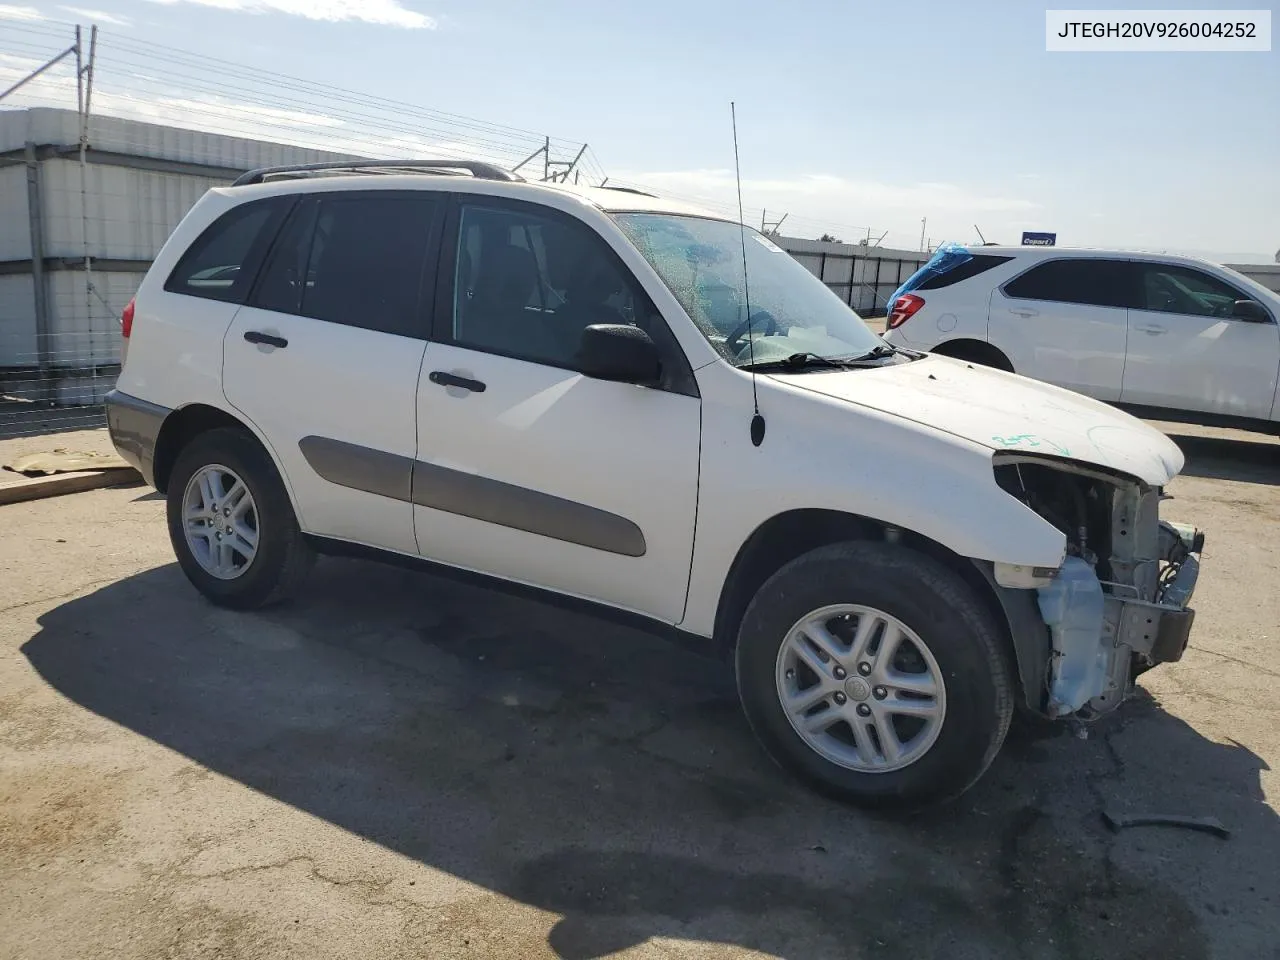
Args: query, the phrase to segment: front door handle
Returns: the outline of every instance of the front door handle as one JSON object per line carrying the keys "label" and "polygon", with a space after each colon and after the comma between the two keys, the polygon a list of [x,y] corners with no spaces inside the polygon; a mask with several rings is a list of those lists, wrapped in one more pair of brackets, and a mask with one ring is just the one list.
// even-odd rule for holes
{"label": "front door handle", "polygon": [[249,330],[243,334],[244,340],[250,343],[275,347],[281,349],[288,346],[288,340],[282,337],[258,331]]}
{"label": "front door handle", "polygon": [[1158,335],[1167,332],[1167,328],[1161,325],[1153,324],[1145,324],[1135,326],[1138,331],[1152,335]]}
{"label": "front door handle", "polygon": [[486,384],[477,380],[442,371],[432,371],[429,375],[429,380],[437,385],[457,387],[469,391],[478,393],[486,391]]}

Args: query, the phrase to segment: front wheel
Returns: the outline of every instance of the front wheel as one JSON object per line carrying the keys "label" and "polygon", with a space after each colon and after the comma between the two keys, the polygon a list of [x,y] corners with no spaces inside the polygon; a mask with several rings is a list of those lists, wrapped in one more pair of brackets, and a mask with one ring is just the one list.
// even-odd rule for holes
{"label": "front wheel", "polygon": [[220,428],[196,436],[178,455],[167,487],[167,514],[170,536],[179,564],[193,585],[217,605],[248,610],[284,597],[300,584],[313,563],[314,554],[301,534],[287,493],[270,457],[252,435],[240,429]]}
{"label": "front wheel", "polygon": [[1014,703],[1010,665],[1001,636],[985,607],[961,578],[929,558],[903,547],[871,542],[850,542],[817,549],[787,564],[765,583],[747,609],[739,633],[736,660],[739,693],[750,724],[765,748],[780,764],[829,795],[865,806],[920,805],[953,798],[971,786],[989,766],[1007,734]]}

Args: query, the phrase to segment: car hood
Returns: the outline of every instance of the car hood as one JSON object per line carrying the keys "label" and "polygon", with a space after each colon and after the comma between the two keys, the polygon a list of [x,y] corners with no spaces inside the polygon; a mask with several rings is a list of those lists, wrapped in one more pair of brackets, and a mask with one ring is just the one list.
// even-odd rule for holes
{"label": "car hood", "polygon": [[931,355],[919,360],[876,367],[836,371],[816,370],[791,374],[770,374],[776,379],[803,389],[933,427],[996,450],[1055,457],[1086,463],[1136,477],[1153,486],[1164,485],[1181,471],[1185,459],[1176,444],[1158,430],[1109,405],[1051,385],[967,362]]}

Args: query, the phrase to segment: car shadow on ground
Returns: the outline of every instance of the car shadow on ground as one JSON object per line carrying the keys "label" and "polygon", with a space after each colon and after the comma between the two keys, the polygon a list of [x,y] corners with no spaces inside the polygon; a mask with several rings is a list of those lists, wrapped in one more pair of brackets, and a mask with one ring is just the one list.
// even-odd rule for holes
{"label": "car shadow on ground", "polygon": [[1280,485],[1280,444],[1263,440],[1254,440],[1187,434],[1170,431],[1168,435],[1184,453],[1187,462],[1182,473],[1191,476],[1212,479],[1221,479],[1259,484]]}
{"label": "car shadow on ground", "polygon": [[[1100,727],[1088,741],[1019,728],[983,782],[953,806],[912,819],[870,816],[822,799],[791,782],[761,754],[740,716],[727,666],[674,648],[660,639],[581,615],[428,576],[349,560],[326,560],[296,604],[250,615],[214,609],[194,594],[174,564],[115,583],[47,612],[22,652],[45,680],[70,700],[210,769],[405,856],[560,916],[546,939],[561,958],[596,958],[656,936],[720,942],[788,957],[862,956],[1206,958],[1211,954],[1206,920],[1229,923],[1189,900],[1181,878],[1214,868],[1246,848],[1270,865],[1280,860],[1280,833],[1261,797],[1259,757],[1239,746],[1214,744],[1147,698]],[[1214,837],[1160,830],[1112,836],[1100,823],[1100,804],[1115,801],[1181,810],[1208,795],[1230,802],[1211,810],[1249,834],[1232,850]]]}

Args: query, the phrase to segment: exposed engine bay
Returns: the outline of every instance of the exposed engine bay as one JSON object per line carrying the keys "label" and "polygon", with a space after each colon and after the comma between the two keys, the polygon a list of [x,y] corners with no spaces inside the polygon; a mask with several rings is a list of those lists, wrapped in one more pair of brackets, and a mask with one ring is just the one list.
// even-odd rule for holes
{"label": "exposed engine bay", "polygon": [[1074,714],[1086,719],[1114,710],[1132,691],[1135,677],[1159,663],[1181,659],[1195,614],[1188,606],[1198,577],[1203,534],[1192,527],[1161,521],[1159,514],[1164,492],[1139,481],[1068,461],[1021,455],[1005,455],[996,458],[995,473],[998,484],[1062,532],[1066,539],[1066,559],[1058,570],[1037,569],[1026,585],[1036,588],[1038,605],[1050,633],[1052,648],[1044,681],[1043,713],[1054,718]]}

